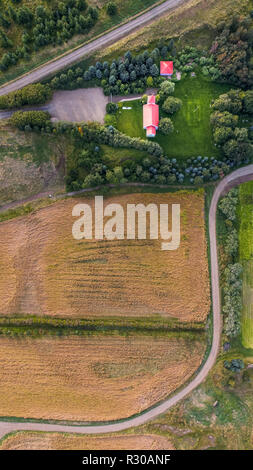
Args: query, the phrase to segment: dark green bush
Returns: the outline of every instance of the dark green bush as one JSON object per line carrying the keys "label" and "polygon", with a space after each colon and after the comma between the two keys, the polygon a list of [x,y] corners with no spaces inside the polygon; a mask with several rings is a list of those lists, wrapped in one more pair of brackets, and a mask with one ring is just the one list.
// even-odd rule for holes
{"label": "dark green bush", "polygon": [[52,98],[52,89],[47,85],[43,85],[41,83],[29,85],[19,90],[13,91],[6,95],[0,96],[0,108],[5,109],[9,109],[16,108],[27,105],[32,105],[43,104],[47,101]]}
{"label": "dark green bush", "polygon": [[116,114],[118,107],[119,106],[115,103],[111,103],[111,102],[107,104],[106,107],[106,112],[109,114]]}
{"label": "dark green bush", "polygon": [[36,128],[40,129],[47,126],[50,120],[50,115],[48,112],[40,111],[28,111],[24,112],[20,111],[17,111],[12,115],[10,119],[10,123],[21,130],[24,130],[26,126],[31,126],[32,129],[36,129]]}

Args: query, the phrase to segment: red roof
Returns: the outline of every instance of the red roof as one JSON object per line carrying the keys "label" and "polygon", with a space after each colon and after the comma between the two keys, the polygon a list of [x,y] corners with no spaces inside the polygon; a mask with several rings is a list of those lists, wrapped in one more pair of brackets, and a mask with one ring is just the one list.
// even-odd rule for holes
{"label": "red roof", "polygon": [[146,136],[149,137],[155,137],[156,135],[156,128],[153,126],[149,126],[148,128],[147,126],[146,132]]}
{"label": "red roof", "polygon": [[156,134],[156,129],[158,129],[159,123],[159,107],[155,102],[155,96],[153,95],[148,97],[148,102],[147,104],[143,106],[143,128],[147,130],[147,136],[155,136]]}
{"label": "red roof", "polygon": [[160,75],[167,76],[172,75],[173,73],[173,61],[161,61],[160,64]]}
{"label": "red roof", "polygon": [[155,95],[150,95],[152,96],[148,96],[147,104],[156,104],[156,100]]}

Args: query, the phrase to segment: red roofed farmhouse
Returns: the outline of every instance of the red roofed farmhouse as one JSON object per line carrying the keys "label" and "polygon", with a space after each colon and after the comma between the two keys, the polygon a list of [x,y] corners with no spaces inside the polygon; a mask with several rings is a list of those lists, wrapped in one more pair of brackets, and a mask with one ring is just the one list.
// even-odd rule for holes
{"label": "red roofed farmhouse", "polygon": [[163,76],[172,76],[173,74],[173,61],[161,61],[160,64],[160,75]]}
{"label": "red roofed farmhouse", "polygon": [[155,102],[155,97],[153,94],[152,96],[148,96],[148,100],[147,104],[143,106],[143,128],[146,129],[146,136],[149,137],[155,137],[156,135],[156,130],[158,129],[159,125],[159,107]]}

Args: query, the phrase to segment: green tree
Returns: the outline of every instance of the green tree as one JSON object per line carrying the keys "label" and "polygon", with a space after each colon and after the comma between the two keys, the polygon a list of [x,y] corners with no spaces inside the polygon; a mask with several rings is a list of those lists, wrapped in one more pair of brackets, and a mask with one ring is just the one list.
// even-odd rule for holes
{"label": "green tree", "polygon": [[11,92],[6,95],[0,96],[0,108],[7,109],[15,108],[27,105],[42,104],[51,99],[52,95],[52,90],[49,86],[38,83],[39,84],[34,84],[26,86],[22,89]]}
{"label": "green tree", "polygon": [[237,126],[238,122],[239,119],[237,115],[234,115],[228,112],[227,111],[223,112],[216,111],[216,112],[212,114],[210,119],[212,127],[230,127],[233,129]]}
{"label": "green tree", "polygon": [[162,107],[163,111],[171,115],[178,111],[182,106],[182,102],[180,99],[173,97],[169,96],[165,101]]}
{"label": "green tree", "polygon": [[160,120],[159,127],[159,128],[162,134],[167,135],[172,134],[174,130],[174,126],[172,120],[169,118],[163,118]]}
{"label": "green tree", "polygon": [[163,81],[160,86],[159,93],[161,101],[170,96],[174,93],[175,89],[175,83],[169,80],[165,80],[167,81]]}
{"label": "green tree", "polygon": [[244,111],[249,114],[253,114],[253,90],[249,90],[245,92],[244,99],[243,98]]}
{"label": "green tree", "polygon": [[218,145],[223,145],[223,144],[234,136],[234,132],[233,132],[232,128],[228,127],[216,127],[214,131],[214,142]]}
{"label": "green tree", "polygon": [[153,64],[150,69],[150,73],[152,77],[158,77],[159,75],[159,70],[156,64]]}
{"label": "green tree", "polygon": [[238,163],[241,163],[242,161],[249,160],[253,158],[253,145],[249,143],[245,142],[239,142],[234,139],[230,139],[232,140],[227,141],[224,146],[223,149],[225,154],[228,158],[232,159]]}
{"label": "green tree", "polygon": [[148,87],[151,88],[153,85],[153,80],[152,76],[151,76],[147,77],[147,78],[146,82]]}
{"label": "green tree", "polygon": [[235,128],[234,134],[235,138],[238,142],[247,142],[248,140],[248,129],[246,128]]}
{"label": "green tree", "polygon": [[109,102],[106,106],[106,112],[109,114],[116,114],[118,107],[119,106],[115,103],[113,103]]}
{"label": "green tree", "polygon": [[48,123],[50,120],[50,115],[48,112],[40,111],[28,111],[24,112],[20,111],[16,111],[11,117],[10,120],[11,125],[17,127],[22,130],[26,127],[25,126],[29,125],[33,128],[37,127],[39,128],[46,127]]}
{"label": "green tree", "polygon": [[33,16],[33,14],[29,8],[25,6],[18,8],[17,17],[17,23],[21,25],[24,25],[30,27],[32,26]]}
{"label": "green tree", "polygon": [[216,100],[215,100],[212,106],[214,110],[217,110],[221,112],[227,111],[233,114],[237,114],[241,112],[242,108],[242,100],[240,96],[240,90],[231,90],[231,92],[218,96],[220,97]]}
{"label": "green tree", "polygon": [[116,15],[117,11],[117,7],[115,3],[113,2],[109,2],[106,6],[106,10],[109,15],[112,16]]}

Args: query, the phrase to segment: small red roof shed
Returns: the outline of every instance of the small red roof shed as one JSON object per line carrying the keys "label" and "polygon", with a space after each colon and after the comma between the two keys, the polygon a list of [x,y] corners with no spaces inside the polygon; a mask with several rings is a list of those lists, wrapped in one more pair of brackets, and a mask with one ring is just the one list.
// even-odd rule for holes
{"label": "small red roof shed", "polygon": [[143,106],[143,128],[146,129],[146,133],[147,137],[155,137],[159,124],[159,107],[155,102],[155,95],[151,95],[153,96],[148,96],[148,100],[147,104]]}
{"label": "small red roof shed", "polygon": [[173,61],[161,61],[160,64],[160,75],[165,76],[169,76],[173,75]]}

